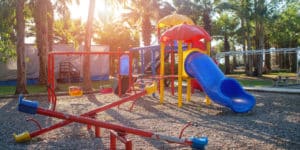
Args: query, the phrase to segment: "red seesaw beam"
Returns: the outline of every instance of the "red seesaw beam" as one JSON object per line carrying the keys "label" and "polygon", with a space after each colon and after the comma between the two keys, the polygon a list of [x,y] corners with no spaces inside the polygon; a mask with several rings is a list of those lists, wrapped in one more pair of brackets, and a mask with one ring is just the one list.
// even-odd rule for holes
{"label": "red seesaw beam", "polygon": [[52,111],[45,109],[41,108],[37,108],[37,109],[36,113],[39,114],[43,115],[71,121],[89,125],[97,126],[108,129],[114,130],[118,132],[122,132],[127,133],[134,134],[139,136],[151,138],[159,140],[164,140],[168,142],[181,144],[185,145],[190,146],[192,145],[192,141],[190,139],[186,138],[181,138],[166,136],[158,134],[154,134],[154,133],[138,129],[124,126],[100,121],[86,117],[82,116],[77,116],[63,113]]}
{"label": "red seesaw beam", "polygon": [[[23,97],[20,97],[19,100],[18,110],[22,112],[28,113],[31,114],[39,114],[43,115],[57,118],[80,123],[104,128],[113,130],[117,132],[124,133],[129,133],[134,134],[140,136],[151,138],[159,140],[163,140],[168,142],[181,144],[183,145],[190,146],[193,148],[198,148],[203,149],[205,145],[207,145],[208,141],[206,137],[202,138],[197,138],[193,137],[189,138],[180,138],[162,135],[138,129],[124,126],[100,121],[86,117],[82,116],[77,116],[58,112],[45,109],[38,107],[38,102],[31,101],[27,100],[23,100]],[[15,138],[25,138],[18,135],[17,137],[15,134]]]}
{"label": "red seesaw beam", "polygon": [[[87,117],[92,116],[100,112],[107,110],[116,106],[118,106],[124,103],[131,101],[135,101],[139,98],[147,94],[147,93],[145,90],[134,95],[124,98],[120,100],[106,105],[95,109],[85,113],[81,115]],[[30,134],[30,138],[32,138],[40,135],[50,131],[67,125],[73,122],[74,121],[69,120],[65,120],[65,121],[60,122],[53,125],[49,127],[43,128],[40,130],[35,131],[31,133]]]}

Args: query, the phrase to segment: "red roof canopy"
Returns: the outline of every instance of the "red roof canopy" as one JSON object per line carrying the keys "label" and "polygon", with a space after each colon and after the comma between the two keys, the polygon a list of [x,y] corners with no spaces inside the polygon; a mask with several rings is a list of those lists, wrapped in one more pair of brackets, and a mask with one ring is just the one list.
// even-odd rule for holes
{"label": "red roof canopy", "polygon": [[186,42],[190,42],[196,40],[204,39],[210,41],[211,39],[210,35],[206,32],[206,30],[201,27],[193,25],[183,24],[179,24],[181,25],[177,25],[165,31],[162,35],[160,39],[160,42],[167,42],[175,40],[182,40]]}

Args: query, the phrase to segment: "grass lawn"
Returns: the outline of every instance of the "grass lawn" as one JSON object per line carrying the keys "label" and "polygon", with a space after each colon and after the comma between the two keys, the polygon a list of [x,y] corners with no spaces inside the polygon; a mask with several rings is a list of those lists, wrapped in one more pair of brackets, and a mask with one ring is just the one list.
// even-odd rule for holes
{"label": "grass lawn", "polygon": [[[271,74],[264,75],[261,77],[251,77],[247,76],[244,74],[236,74],[228,75],[226,76],[231,77],[237,79],[242,85],[243,86],[248,86],[253,87],[257,86],[260,87],[267,86],[269,87],[273,85],[273,79],[278,77],[279,76],[288,76],[292,81],[296,81],[295,79],[296,74],[294,73],[269,73]],[[41,85],[29,85],[28,84],[27,89],[30,94],[39,93],[46,93],[47,91],[46,87]],[[109,81],[98,81],[92,82],[93,86],[93,90],[94,88],[96,90],[103,87],[112,87],[113,81],[111,80],[107,80]],[[3,95],[13,95],[15,91],[15,86],[0,86],[0,96]],[[58,87],[57,92],[66,91],[68,91],[68,87],[71,86],[82,86],[82,83],[66,83],[62,84],[59,84]]]}
{"label": "grass lawn", "polygon": [[[31,93],[46,93],[47,91],[45,86],[39,85],[28,85],[27,88],[28,92]],[[17,86],[0,86],[0,95],[13,95],[15,93],[16,87]]]}
{"label": "grass lawn", "polygon": [[[27,89],[30,94],[41,93],[47,93],[47,89],[45,85],[27,85]],[[92,82],[92,86],[94,90],[96,90],[100,88],[111,87],[112,87],[112,80],[107,80],[109,81],[98,81]],[[61,83],[59,84],[58,85],[58,90],[57,88],[56,92],[67,92],[69,86],[82,86],[82,83]],[[15,92],[15,86],[0,86],[0,96],[3,95],[13,95]]]}
{"label": "grass lawn", "polygon": [[241,75],[228,75],[228,77],[231,77],[237,79],[241,85],[246,86],[254,87],[255,86],[272,86],[273,84],[273,78],[271,77],[264,77],[266,76],[260,77],[249,77],[243,74],[239,74]]}
{"label": "grass lawn", "polygon": [[289,77],[290,81],[293,83],[295,82],[296,84],[296,74],[294,73],[282,73],[278,72],[280,73],[275,73],[265,74],[261,77],[251,77],[247,76],[244,74],[238,74],[228,75],[226,76],[231,77],[236,79],[244,86],[252,86],[250,87],[257,86],[273,86],[273,80],[279,77],[280,76],[285,77]]}

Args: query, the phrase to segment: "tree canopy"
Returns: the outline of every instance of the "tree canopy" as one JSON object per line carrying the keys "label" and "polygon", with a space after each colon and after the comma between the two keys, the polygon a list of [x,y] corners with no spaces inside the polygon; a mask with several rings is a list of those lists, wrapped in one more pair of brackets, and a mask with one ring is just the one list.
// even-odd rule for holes
{"label": "tree canopy", "polygon": [[[213,37],[221,39],[225,43],[230,44],[219,47],[227,50],[236,45],[241,45],[244,50],[261,49],[273,47],[277,48],[292,47],[298,47],[300,43],[300,2],[296,0],[192,0],[173,0],[172,2],[164,0],[152,0],[148,1],[140,0],[132,0],[130,1],[119,0],[107,1],[96,5],[104,5],[119,15],[111,15],[108,13],[104,13],[97,17],[92,25],[94,30],[90,37],[93,44],[104,44],[109,46],[111,50],[115,50],[119,47],[126,51],[130,46],[149,45],[154,42],[156,31],[155,29],[157,21],[163,17],[174,12],[188,16],[198,25],[203,26]],[[82,18],[75,19],[70,16],[75,10],[70,10],[70,5],[81,5],[84,1],[72,0],[30,0],[25,2],[24,8],[25,28],[25,37],[40,36],[47,32],[48,35],[42,38],[36,38],[36,42],[39,49],[43,49],[41,55],[46,55],[48,51],[52,50],[51,45],[57,43],[72,44],[76,45],[83,44],[85,33],[86,20]],[[0,39],[0,61],[5,62],[8,58],[16,57],[16,44],[17,40],[16,27],[16,0],[1,0],[0,3]],[[249,65],[247,68],[250,73],[254,67],[262,67],[250,61],[257,59],[260,64],[260,58],[244,58]],[[43,64],[44,75],[48,64]],[[235,43],[226,42],[228,39]],[[41,60],[44,60],[46,56],[42,56]],[[48,46],[43,46],[46,42]]]}

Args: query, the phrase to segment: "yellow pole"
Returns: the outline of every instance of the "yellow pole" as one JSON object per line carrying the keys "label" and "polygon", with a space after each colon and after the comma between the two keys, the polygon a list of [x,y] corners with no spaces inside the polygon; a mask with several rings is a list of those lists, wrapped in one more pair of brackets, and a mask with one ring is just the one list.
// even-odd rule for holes
{"label": "yellow pole", "polygon": [[165,45],[166,44],[162,43],[160,45],[160,103],[162,104],[164,100],[164,77],[163,79],[164,75],[164,56],[165,58],[164,53]]}
{"label": "yellow pole", "polygon": [[210,56],[211,54],[211,42],[209,41],[206,42],[207,55]]}
{"label": "yellow pole", "polygon": [[178,107],[182,107],[182,79],[183,63],[183,57],[182,42],[180,39],[178,42]]}
{"label": "yellow pole", "polygon": [[192,45],[191,44],[190,42],[188,45],[188,50],[190,50]]}
{"label": "yellow pole", "polygon": [[[206,51],[208,56],[210,56],[211,52],[210,53],[211,45],[210,41],[206,41]],[[206,105],[210,105],[211,103],[211,102],[210,98],[206,95],[205,100]]]}
{"label": "yellow pole", "polygon": [[[187,77],[187,101],[190,101],[191,99],[191,78],[189,77]],[[191,48],[191,44],[188,44],[188,50],[192,49]]]}

